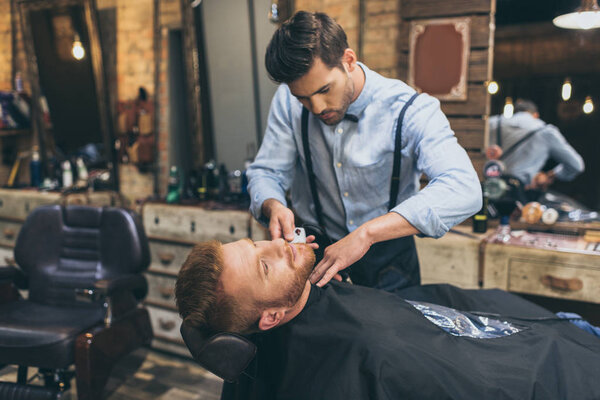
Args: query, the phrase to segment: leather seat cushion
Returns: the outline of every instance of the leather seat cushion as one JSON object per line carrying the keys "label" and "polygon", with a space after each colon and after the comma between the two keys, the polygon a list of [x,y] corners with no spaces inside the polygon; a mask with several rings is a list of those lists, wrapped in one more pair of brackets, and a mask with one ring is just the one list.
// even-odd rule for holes
{"label": "leather seat cushion", "polygon": [[44,368],[65,368],[74,362],[74,351],[76,337],[89,328],[102,322],[104,315],[104,310],[97,304],[85,304],[79,307],[66,308],[41,304],[24,300],[0,305],[0,364],[13,364],[34,366]]}

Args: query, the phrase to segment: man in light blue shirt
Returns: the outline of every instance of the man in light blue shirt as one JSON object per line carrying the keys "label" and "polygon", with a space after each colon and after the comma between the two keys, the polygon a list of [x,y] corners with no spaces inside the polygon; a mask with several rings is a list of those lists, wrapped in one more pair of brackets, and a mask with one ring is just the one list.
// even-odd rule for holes
{"label": "man in light blue shirt", "polygon": [[[425,94],[414,98],[415,90],[398,80],[384,78],[357,61],[356,53],[349,48],[343,29],[325,14],[299,12],[274,33],[265,57],[267,69],[274,80],[281,83],[272,101],[266,132],[260,149],[248,172],[252,214],[260,221],[268,222],[272,238],[293,239],[294,215],[287,206],[286,191],[290,190],[292,207],[303,222],[320,225],[335,243],[325,249],[324,256],[311,275],[311,281],[322,286],[348,266],[353,281],[391,291],[420,282],[413,235],[420,234],[437,238],[481,208],[482,200],[480,183],[466,152],[458,143],[436,99]],[[395,151],[398,150],[399,182],[396,196],[390,195]],[[423,172],[429,179],[429,184],[419,192],[419,178]],[[395,144],[398,123],[400,144]],[[303,144],[303,135],[307,138],[308,150]],[[307,110],[303,129],[303,107]]]}
{"label": "man in light blue shirt", "polygon": [[[560,132],[557,127],[546,123],[539,118],[539,113],[536,105],[528,100],[519,99],[515,104],[515,114],[510,118],[505,118],[501,115],[493,116],[489,119],[490,135],[489,142],[488,157],[501,159],[505,166],[505,173],[516,177],[529,189],[546,189],[556,179],[564,181],[570,181],[583,172],[585,167],[582,157],[573,149]],[[553,169],[547,172],[541,171],[549,157],[558,163]]]}

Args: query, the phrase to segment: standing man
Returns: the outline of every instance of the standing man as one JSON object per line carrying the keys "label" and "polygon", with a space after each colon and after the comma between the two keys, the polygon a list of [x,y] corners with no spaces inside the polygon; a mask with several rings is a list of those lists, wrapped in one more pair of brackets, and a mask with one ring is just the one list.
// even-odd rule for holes
{"label": "standing man", "polygon": [[[534,190],[546,190],[555,179],[570,181],[583,172],[585,167],[582,157],[576,151],[566,140],[556,126],[544,123],[540,118],[537,106],[530,100],[519,99],[515,104],[515,114],[510,118],[505,118],[501,115],[493,116],[489,118],[490,145],[486,152],[489,159],[501,159],[506,167],[506,173],[518,178],[527,189]],[[546,172],[541,171],[549,157],[559,163],[552,169]]]}
{"label": "standing man", "polygon": [[[321,287],[345,268],[355,283],[391,291],[421,282],[413,234],[420,234],[437,238],[481,208],[481,186],[467,154],[459,145],[437,100],[425,94],[419,95],[402,81],[384,78],[357,61],[356,53],[348,46],[345,31],[326,14],[300,11],[276,31],[266,51],[266,67],[272,79],[281,84],[273,98],[263,142],[255,160],[248,170],[251,211],[258,220],[268,224],[272,239],[281,238],[293,240],[294,214],[287,206],[285,192],[290,189],[292,207],[303,222],[319,225],[335,243],[325,249],[324,255],[309,279]],[[429,185],[419,192],[419,178],[424,172],[429,179]]]}

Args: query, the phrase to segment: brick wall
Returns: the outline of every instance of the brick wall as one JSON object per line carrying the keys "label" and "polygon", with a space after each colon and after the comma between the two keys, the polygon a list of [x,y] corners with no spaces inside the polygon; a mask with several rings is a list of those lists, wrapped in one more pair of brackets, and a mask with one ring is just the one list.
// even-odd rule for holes
{"label": "brick wall", "polygon": [[370,68],[385,76],[393,78],[403,78],[399,67],[401,55],[398,48],[398,39],[400,31],[400,0],[365,0],[361,18],[360,2],[356,0],[296,0],[295,10],[301,10],[325,12],[336,20],[344,29],[348,37],[349,46],[355,50],[359,56],[359,60],[363,62]]}
{"label": "brick wall", "polygon": [[11,79],[12,75],[12,46],[11,23],[10,0],[0,0],[0,90],[10,90],[12,87]]}

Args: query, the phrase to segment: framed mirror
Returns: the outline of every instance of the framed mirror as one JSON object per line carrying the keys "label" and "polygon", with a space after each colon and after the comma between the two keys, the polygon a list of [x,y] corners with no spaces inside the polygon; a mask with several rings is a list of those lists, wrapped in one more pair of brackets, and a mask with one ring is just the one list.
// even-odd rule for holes
{"label": "framed mirror", "polygon": [[23,33],[29,80],[31,84],[34,140],[39,146],[45,177],[52,177],[57,161],[70,160],[83,154],[89,158],[85,161],[94,169],[105,169],[110,171],[110,181],[103,187],[119,191],[119,182],[114,145],[114,128],[109,107],[109,101],[99,33],[97,8],[95,0],[17,0]]}

